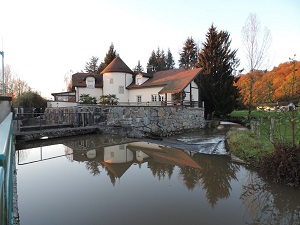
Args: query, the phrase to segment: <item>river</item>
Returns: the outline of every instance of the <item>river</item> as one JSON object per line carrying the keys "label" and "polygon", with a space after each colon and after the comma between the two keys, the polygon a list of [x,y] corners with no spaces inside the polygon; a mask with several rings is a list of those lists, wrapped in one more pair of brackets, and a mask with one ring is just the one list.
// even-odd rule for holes
{"label": "river", "polygon": [[247,166],[231,161],[224,145],[225,133],[230,129],[243,129],[236,125],[224,123],[217,128],[169,137],[161,141],[151,140],[130,139],[114,135],[97,134],[32,142],[17,148],[16,157],[18,205],[20,224],[24,225],[95,224],[113,225],[118,224],[168,225],[221,224],[235,225],[248,224],[300,224],[300,191],[281,185],[275,184],[263,178],[258,172]]}

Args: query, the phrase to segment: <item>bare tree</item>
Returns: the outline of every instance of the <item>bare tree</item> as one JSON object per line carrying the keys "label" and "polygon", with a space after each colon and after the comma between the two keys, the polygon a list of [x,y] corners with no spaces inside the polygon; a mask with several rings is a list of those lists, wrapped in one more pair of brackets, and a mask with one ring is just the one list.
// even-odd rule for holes
{"label": "bare tree", "polygon": [[5,65],[4,72],[5,88],[6,95],[7,93],[11,93],[13,91],[14,81],[14,76],[9,65]]}
{"label": "bare tree", "polygon": [[6,65],[4,70],[5,80],[5,91],[7,95],[11,96],[18,97],[23,93],[31,90],[31,89],[27,82],[23,80],[16,74],[12,71],[9,65]]}
{"label": "bare tree", "polygon": [[249,96],[249,100],[248,107],[249,105],[248,119],[250,119],[252,107],[253,107],[253,86],[255,82],[254,75],[254,71],[259,69],[266,68],[269,56],[269,51],[271,44],[272,40],[270,30],[266,26],[262,32],[260,23],[256,16],[256,14],[250,13],[242,29],[242,40],[245,50],[246,59],[247,61],[246,65],[248,68],[250,73],[249,80],[250,78],[249,92],[250,92]]}
{"label": "bare tree", "polygon": [[16,98],[21,96],[22,94],[26,92],[31,91],[31,87],[29,86],[27,82],[21,79],[17,76],[13,79],[15,80],[13,90],[13,92]]}
{"label": "bare tree", "polygon": [[71,91],[72,89],[72,76],[74,72],[71,70],[65,74],[64,77],[64,82],[66,86],[66,91]]}

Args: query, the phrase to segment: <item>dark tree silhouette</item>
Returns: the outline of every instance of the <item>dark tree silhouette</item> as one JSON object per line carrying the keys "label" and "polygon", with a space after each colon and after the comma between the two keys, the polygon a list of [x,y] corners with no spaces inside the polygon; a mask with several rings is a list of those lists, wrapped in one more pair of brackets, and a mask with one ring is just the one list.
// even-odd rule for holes
{"label": "dark tree silhouette", "polygon": [[225,31],[219,31],[212,25],[206,35],[206,40],[203,44],[202,50],[199,54],[199,58],[198,67],[202,67],[204,70],[204,74],[200,78],[200,82],[198,81],[198,86],[200,83],[202,99],[205,103],[205,111],[208,118],[212,118],[214,116],[220,117],[220,116],[228,114],[233,111],[236,105],[238,96],[238,89],[234,84],[235,78],[233,74],[239,64],[239,61],[236,57],[237,50],[231,50],[230,46],[231,42],[229,33]]}

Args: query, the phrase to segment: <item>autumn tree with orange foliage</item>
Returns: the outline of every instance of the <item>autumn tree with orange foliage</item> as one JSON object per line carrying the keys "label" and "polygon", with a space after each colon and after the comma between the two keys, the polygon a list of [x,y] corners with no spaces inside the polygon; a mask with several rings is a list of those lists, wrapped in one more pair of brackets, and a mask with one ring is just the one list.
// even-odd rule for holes
{"label": "autumn tree with orange foliage", "polygon": [[[281,64],[277,67],[274,67],[273,70],[268,72],[266,71],[257,70],[253,72],[253,77],[255,81],[253,85],[252,96],[253,105],[257,106],[261,104],[270,103],[274,103],[283,101],[286,102],[292,101],[299,102],[300,100],[300,61],[295,61],[295,66],[293,62],[286,62]],[[237,83],[239,90],[240,96],[240,100],[246,107],[249,103],[250,93],[249,86],[250,78],[249,80],[250,73],[245,75],[241,75]]]}

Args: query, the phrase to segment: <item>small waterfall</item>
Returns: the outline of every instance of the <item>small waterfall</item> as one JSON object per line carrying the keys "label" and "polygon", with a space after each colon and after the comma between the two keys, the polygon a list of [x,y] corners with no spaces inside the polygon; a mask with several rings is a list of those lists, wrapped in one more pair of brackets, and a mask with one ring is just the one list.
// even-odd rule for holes
{"label": "small waterfall", "polygon": [[192,146],[193,151],[206,154],[222,155],[226,155],[228,154],[225,147],[225,137],[223,136],[213,136],[211,137],[201,137],[203,138],[197,137],[198,138],[193,137],[189,138],[187,137],[179,139],[178,140],[185,143],[186,144]]}
{"label": "small waterfall", "polygon": [[246,128],[234,123],[221,121],[219,126],[215,129],[204,129],[200,131],[192,133],[180,135],[180,136],[175,139],[180,142],[181,142],[186,146],[182,147],[185,148],[189,150],[190,151],[197,152],[205,154],[220,155],[228,155],[225,144],[226,134],[229,130],[236,129],[246,129]]}
{"label": "small waterfall", "polygon": [[220,149],[221,151],[223,146],[224,148],[224,143],[223,145],[221,144],[225,142],[223,141],[225,140],[220,140],[215,146],[212,152],[212,154],[216,154],[215,153],[220,151]]}

